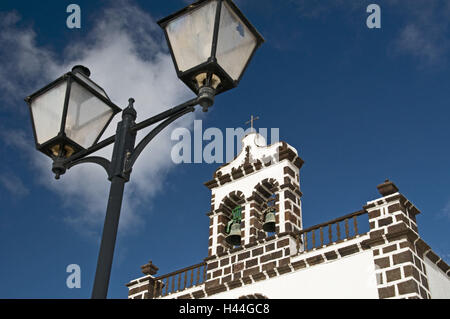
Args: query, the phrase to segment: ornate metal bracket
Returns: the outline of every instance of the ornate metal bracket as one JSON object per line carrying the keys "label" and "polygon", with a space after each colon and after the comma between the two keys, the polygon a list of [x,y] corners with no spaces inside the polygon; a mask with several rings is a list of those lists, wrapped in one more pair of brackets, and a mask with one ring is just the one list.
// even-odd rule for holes
{"label": "ornate metal bracket", "polygon": [[91,156],[74,161],[67,164],[66,168],[69,169],[79,164],[86,163],[92,163],[97,164],[103,167],[105,170],[109,179],[111,172],[111,162],[108,160],[102,157],[96,156]]}
{"label": "ornate metal bracket", "polygon": [[182,116],[195,110],[194,106],[191,106],[169,117],[150,132],[143,138],[135,148],[131,155],[128,159],[125,166],[124,171],[128,173],[131,172],[133,166],[137,159],[145,148],[163,129]]}

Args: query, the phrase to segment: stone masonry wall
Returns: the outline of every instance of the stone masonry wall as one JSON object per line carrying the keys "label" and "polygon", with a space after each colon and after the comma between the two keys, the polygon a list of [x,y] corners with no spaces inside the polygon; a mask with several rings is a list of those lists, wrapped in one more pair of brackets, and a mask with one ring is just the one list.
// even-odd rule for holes
{"label": "stone masonry wall", "polygon": [[397,188],[389,181],[379,186],[379,190],[384,184],[391,184],[391,191],[384,194],[383,198],[372,202],[365,206],[369,216],[370,232],[370,239],[365,243],[372,248],[376,270],[379,298],[431,298],[424,261],[423,250],[417,245],[419,237],[416,216],[419,212],[404,196],[397,192]]}
{"label": "stone masonry wall", "polygon": [[214,256],[207,257],[205,260],[207,263],[207,280],[205,284],[206,294],[216,293],[227,290],[224,284],[231,287],[243,285],[250,280],[260,281],[277,274],[273,269],[285,266],[290,263],[290,256],[297,253],[297,249],[292,249],[292,243],[296,241],[292,234],[286,233],[259,240]]}

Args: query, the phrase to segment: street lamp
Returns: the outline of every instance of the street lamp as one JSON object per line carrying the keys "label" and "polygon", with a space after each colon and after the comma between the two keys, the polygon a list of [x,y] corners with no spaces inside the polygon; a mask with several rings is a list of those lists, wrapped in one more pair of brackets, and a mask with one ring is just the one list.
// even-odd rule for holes
{"label": "street lamp", "polygon": [[[121,109],[110,101],[105,91],[89,78],[91,72],[84,66],[75,66],[72,71],[62,76],[30,96],[25,100],[29,103],[31,114],[36,146],[38,150],[51,157],[69,158],[73,155],[92,146],[97,142],[112,119]],[[57,179],[60,175],[55,171]]]}
{"label": "street lamp", "polygon": [[158,24],[164,29],[178,77],[195,93],[199,95],[204,111],[213,103],[214,96],[237,86],[248,64],[257,48],[264,42],[263,38],[231,0],[200,0],[181,10],[159,21]]}
{"label": "street lamp", "polygon": [[[53,160],[52,170],[57,179],[73,166],[83,163],[94,163],[103,167],[106,171],[111,184],[92,295],[96,299],[105,299],[107,294],[125,183],[129,181],[133,166],[142,151],[158,133],[181,116],[194,111],[196,105],[201,105],[205,112],[214,102],[214,96],[237,86],[240,79],[254,52],[264,40],[238,9],[231,0],[200,0],[180,11],[158,22],[165,31],[169,46],[179,78],[195,92],[197,97],[139,123],[135,123],[137,113],[134,107],[134,99],[129,98],[129,104],[122,112],[122,119],[117,126],[116,134],[99,142],[101,136],[113,118],[121,109],[112,102],[104,90],[90,79],[90,71],[86,67],[78,65],[64,75],[25,99],[30,109],[36,148]],[[91,154],[114,143],[111,160]],[[151,131],[135,146],[136,132],[155,124],[159,124]]]}

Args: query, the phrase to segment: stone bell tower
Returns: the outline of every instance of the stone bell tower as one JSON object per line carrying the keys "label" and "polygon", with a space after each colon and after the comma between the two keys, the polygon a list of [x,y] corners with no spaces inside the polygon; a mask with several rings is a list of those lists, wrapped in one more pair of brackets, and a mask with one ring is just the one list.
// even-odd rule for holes
{"label": "stone bell tower", "polygon": [[276,220],[275,235],[287,232],[297,232],[302,229],[302,219],[301,196],[299,181],[299,172],[303,162],[295,149],[284,142],[280,142],[267,146],[264,137],[256,132],[252,132],[244,137],[242,141],[242,149],[239,155],[232,161],[224,165],[215,171],[213,179],[205,184],[211,191],[211,211],[207,214],[210,219],[208,256],[221,255],[235,248],[226,242],[227,232],[227,225],[232,217],[232,211],[237,207],[241,206],[241,247],[252,244],[273,234],[267,233],[263,230],[264,212],[269,202],[275,209],[275,216]]}

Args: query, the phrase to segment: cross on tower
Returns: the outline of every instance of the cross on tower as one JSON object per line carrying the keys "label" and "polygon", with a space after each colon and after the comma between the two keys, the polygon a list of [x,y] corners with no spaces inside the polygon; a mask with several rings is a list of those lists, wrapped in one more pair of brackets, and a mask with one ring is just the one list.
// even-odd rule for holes
{"label": "cross on tower", "polygon": [[254,121],[259,120],[259,117],[258,116],[254,117],[252,114],[251,117],[250,121],[245,122],[246,125],[251,124],[251,131],[253,131],[253,125]]}

